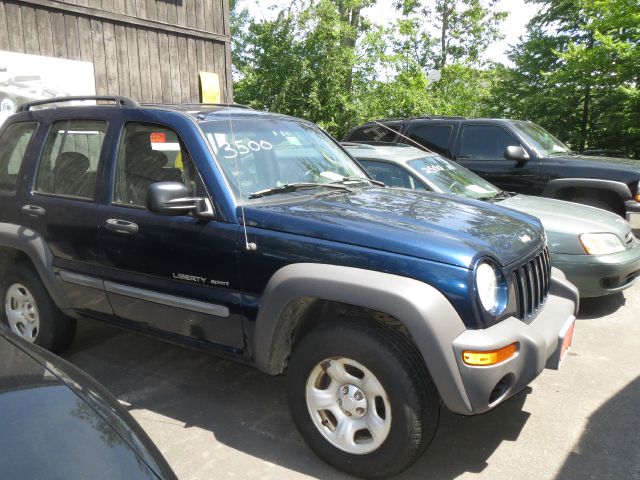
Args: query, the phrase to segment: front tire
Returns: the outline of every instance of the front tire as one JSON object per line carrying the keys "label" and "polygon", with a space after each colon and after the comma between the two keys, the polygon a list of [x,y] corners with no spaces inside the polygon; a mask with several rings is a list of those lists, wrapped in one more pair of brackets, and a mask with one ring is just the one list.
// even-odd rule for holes
{"label": "front tire", "polygon": [[16,264],[9,269],[0,281],[0,297],[3,307],[0,313],[0,320],[11,329],[13,333],[27,341],[38,345],[53,352],[60,352],[68,348],[74,338],[76,325],[76,321],[62,314],[49,295],[37,274],[30,268],[23,264]]}
{"label": "front tire", "polygon": [[428,446],[436,431],[439,413],[439,398],[434,385],[415,347],[398,332],[367,320],[357,321],[345,320],[318,328],[309,333],[297,344],[289,361],[287,386],[289,405],[293,419],[301,435],[316,454],[334,467],[353,475],[369,478],[385,477],[397,474],[413,463]]}

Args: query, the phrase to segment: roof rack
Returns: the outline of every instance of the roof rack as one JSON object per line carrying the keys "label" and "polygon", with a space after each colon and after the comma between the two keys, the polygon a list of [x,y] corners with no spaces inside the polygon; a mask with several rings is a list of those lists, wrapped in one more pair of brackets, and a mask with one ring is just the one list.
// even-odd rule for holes
{"label": "roof rack", "polygon": [[386,122],[401,121],[409,119],[467,119],[467,117],[461,116],[436,115],[424,115],[416,117],[396,118],[386,118],[373,120],[367,123]]}
{"label": "roof rack", "polygon": [[145,102],[140,105],[145,106],[173,107],[231,107],[245,109],[253,109],[252,107],[245,105],[234,103],[205,103],[191,102],[171,104],[167,103],[149,103]]}
{"label": "roof rack", "polygon": [[30,102],[22,104],[17,108],[17,112],[23,112],[30,111],[32,107],[44,105],[75,101],[88,101],[92,100],[97,101],[109,101],[114,102],[117,106],[122,107],[138,108],[139,104],[135,101],[127,97],[119,96],[68,96],[66,97],[58,97]]}
{"label": "roof rack", "polygon": [[466,117],[462,116],[458,116],[438,115],[424,115],[426,116],[421,116],[416,118],[427,119],[466,119]]}
{"label": "roof rack", "polygon": [[402,118],[384,118],[380,119],[377,119],[369,121],[368,123],[384,122],[401,121],[404,119]]}

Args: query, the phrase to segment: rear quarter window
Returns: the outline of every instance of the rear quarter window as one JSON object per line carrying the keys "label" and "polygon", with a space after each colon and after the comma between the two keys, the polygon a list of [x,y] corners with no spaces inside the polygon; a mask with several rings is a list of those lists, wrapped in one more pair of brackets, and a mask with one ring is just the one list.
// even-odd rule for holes
{"label": "rear quarter window", "polygon": [[38,124],[33,122],[26,123],[16,123],[9,126],[0,139],[0,191],[6,191],[11,192],[15,191],[19,174],[25,155],[28,145],[32,138]]}
{"label": "rear quarter window", "polygon": [[431,151],[445,156],[449,156],[449,145],[453,129],[453,127],[449,125],[418,125],[410,129],[409,137]]}
{"label": "rear quarter window", "polygon": [[358,128],[351,133],[348,138],[347,141],[362,142],[393,142],[401,128],[401,124],[397,123],[398,124],[386,124],[385,126],[379,125],[370,125]]}
{"label": "rear quarter window", "polygon": [[50,194],[68,197],[94,199],[97,171],[104,138],[106,133],[107,125],[106,121],[80,120],[65,120],[54,123],[49,133],[38,169],[34,191],[40,193]]}

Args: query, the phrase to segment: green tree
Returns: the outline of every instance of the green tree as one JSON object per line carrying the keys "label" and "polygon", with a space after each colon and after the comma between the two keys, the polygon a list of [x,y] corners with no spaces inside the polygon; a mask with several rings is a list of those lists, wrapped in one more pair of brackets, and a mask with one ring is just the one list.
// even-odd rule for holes
{"label": "green tree", "polygon": [[402,36],[399,43],[401,49],[412,53],[415,60],[424,67],[441,69],[452,63],[482,64],[482,54],[490,44],[502,38],[499,27],[506,17],[508,13],[495,10],[495,6],[498,0],[438,0],[428,2],[417,0],[401,0],[395,3],[402,14],[399,32]]}
{"label": "green tree", "polygon": [[[438,40],[427,35],[424,16],[425,8],[418,2],[401,6],[404,14],[397,24],[387,28],[372,23],[363,14],[364,9],[374,4],[375,0],[298,0],[280,12],[276,19],[265,21],[248,18],[246,11],[233,11],[232,15],[236,101],[261,109],[307,118],[319,124],[339,138],[358,123],[376,118],[435,114],[476,115],[487,96],[494,78],[493,69],[487,69],[480,58],[490,40],[497,37],[497,23],[504,15],[481,6],[479,0],[438,1],[433,13],[438,16],[438,7],[446,8],[447,28],[438,30]],[[438,79],[427,73],[437,67]],[[441,51],[441,38],[445,38],[444,57]]]}
{"label": "green tree", "polygon": [[353,94],[353,87],[359,66],[364,63],[357,53],[358,40],[367,32],[369,25],[360,13],[362,9],[372,4],[373,0],[346,0],[342,1],[319,0],[310,2],[293,2],[288,9],[280,12],[276,19],[269,21],[251,20],[235,50],[242,49],[234,58],[239,59],[236,65],[239,78],[235,86],[236,101],[261,109],[298,116],[314,121],[338,136],[351,126],[355,116]]}

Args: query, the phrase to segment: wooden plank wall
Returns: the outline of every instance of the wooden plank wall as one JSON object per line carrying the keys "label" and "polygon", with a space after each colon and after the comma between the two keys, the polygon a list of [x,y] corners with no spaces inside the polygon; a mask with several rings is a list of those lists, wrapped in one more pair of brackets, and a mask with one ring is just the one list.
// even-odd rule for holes
{"label": "wooden plank wall", "polygon": [[0,50],[93,62],[95,74],[97,94],[125,95],[142,102],[157,102],[168,103],[197,102],[199,98],[198,71],[218,72],[221,83],[222,101],[232,101],[228,0],[0,0]]}

